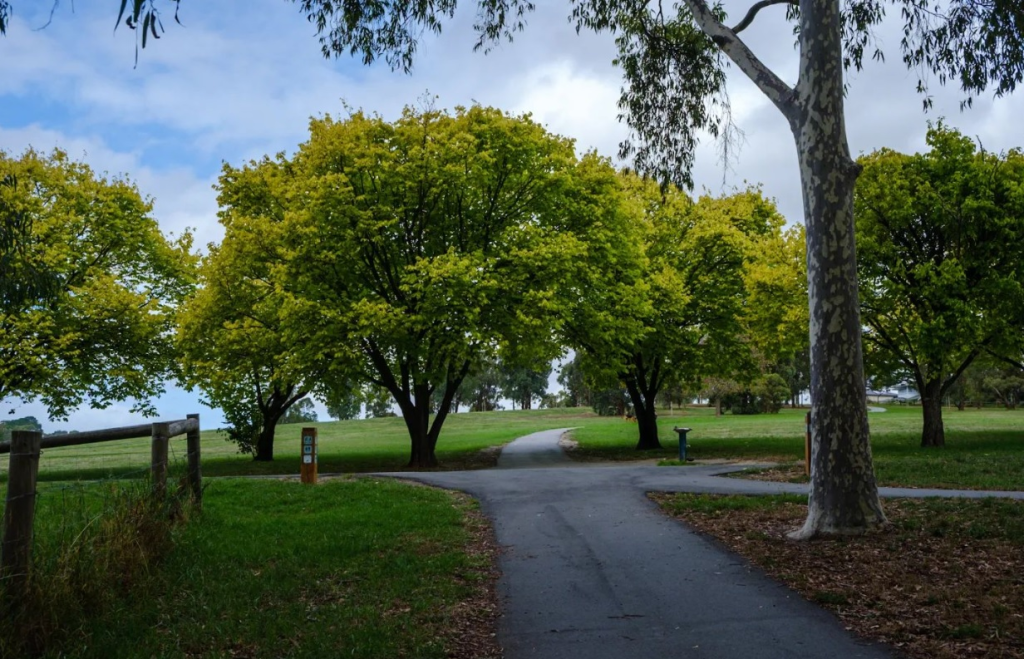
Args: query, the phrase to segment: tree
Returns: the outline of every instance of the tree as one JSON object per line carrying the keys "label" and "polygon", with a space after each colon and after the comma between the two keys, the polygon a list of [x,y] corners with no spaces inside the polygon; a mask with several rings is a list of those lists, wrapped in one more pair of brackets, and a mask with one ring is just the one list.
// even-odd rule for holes
{"label": "tree", "polygon": [[587,291],[576,299],[571,320],[565,324],[566,340],[585,357],[584,364],[597,385],[612,387],[622,382],[628,391],[638,428],[637,450],[660,449],[656,408],[657,395],[667,383],[698,382],[703,375],[724,374],[736,365],[741,351],[739,318],[744,296],[742,272],[751,238],[745,232],[764,233],[777,232],[783,221],[770,204],[753,190],[722,199],[702,198],[695,203],[673,185],[661,190],[655,182],[626,174],[622,177],[623,233],[614,237],[632,248],[614,253],[615,258],[590,261],[591,278],[585,284]]}
{"label": "tree", "polygon": [[456,396],[456,401],[467,405],[471,411],[478,412],[500,409],[498,403],[501,376],[498,369],[498,364],[493,360],[484,358],[476,363],[464,379]]}
{"label": "tree", "polygon": [[923,418],[922,446],[945,445],[941,403],[957,379],[985,350],[1008,348],[1024,333],[1024,198],[1020,193],[1024,180],[1024,155],[1018,149],[1001,156],[979,150],[972,141],[940,123],[930,128],[926,137],[930,152],[906,156],[886,148],[859,159],[864,168],[855,196],[860,284],[869,362],[881,362],[880,370],[903,370],[912,376],[921,395]]}
{"label": "tree", "polygon": [[200,267],[201,285],[180,311],[178,319],[178,346],[183,358],[185,385],[202,389],[210,406],[222,408],[229,423],[229,439],[237,443],[241,452],[251,453],[256,461],[273,461],[276,426],[291,406],[309,393],[325,371],[320,361],[304,360],[303,344],[289,335],[290,323],[300,321],[297,310],[291,309],[277,279],[284,260],[284,207],[278,200],[288,175],[276,162],[265,160],[243,171],[225,166],[220,183],[220,221],[225,227],[225,236],[220,245],[211,245]]}
{"label": "tree", "polygon": [[567,407],[589,407],[592,403],[592,392],[585,379],[578,355],[574,354],[573,359],[563,364],[560,370],[557,380],[560,385],[564,388]]}
{"label": "tree", "polygon": [[801,392],[807,389],[810,383],[809,336],[809,319],[807,301],[806,247],[803,226],[797,225],[780,233],[776,232],[755,239],[744,274],[744,278],[747,298],[742,316],[742,323],[751,348],[755,351],[762,371],[776,373],[787,382],[791,404],[795,405]]}
{"label": "tree", "polygon": [[307,397],[301,399],[292,405],[288,409],[278,422],[282,424],[309,423],[318,421],[313,401]]}
{"label": "tree", "polygon": [[512,401],[514,410],[517,403],[522,410],[528,410],[532,408],[532,402],[535,398],[540,399],[547,393],[548,381],[551,370],[551,362],[544,362],[539,366],[509,365],[502,364],[500,369],[501,383],[500,388],[502,396]]}
{"label": "tree", "polygon": [[26,400],[41,398],[53,418],[66,418],[69,411],[86,401],[98,408],[133,397],[135,410],[152,411],[147,399],[163,391],[164,383],[175,371],[170,338],[174,307],[192,287],[194,260],[188,232],[176,240],[167,240],[150,214],[151,205],[128,180],[98,177],[84,164],[73,162],[59,149],[46,156],[29,149],[17,159],[0,150],[0,222],[3,228],[0,247],[0,375],[0,399],[14,395]]}
{"label": "tree", "polygon": [[339,420],[349,420],[359,418],[363,401],[361,394],[358,390],[350,387],[342,387],[344,388],[333,389],[328,392],[325,402],[328,413],[332,418]]}
{"label": "tree", "polygon": [[[389,390],[409,431],[411,466],[434,467],[436,444],[458,388],[475,363],[489,352],[498,352],[510,364],[550,360],[559,350],[552,337],[564,310],[559,308],[557,290],[576,273],[579,244],[573,229],[592,223],[604,189],[614,186],[614,172],[606,161],[590,156],[577,161],[571,141],[551,135],[527,117],[513,117],[491,108],[473,107],[447,112],[406,109],[396,122],[356,112],[340,122],[328,117],[311,121],[310,136],[291,161],[281,156],[274,163],[287,181],[274,191],[274,203],[283,210],[286,226],[279,239],[287,256],[274,281],[285,296],[296,358],[311,368],[323,361],[329,370],[352,371],[359,380]],[[236,173],[228,167],[220,185],[231,190]],[[265,166],[251,162],[238,176]],[[235,201],[223,213],[233,217]]]}

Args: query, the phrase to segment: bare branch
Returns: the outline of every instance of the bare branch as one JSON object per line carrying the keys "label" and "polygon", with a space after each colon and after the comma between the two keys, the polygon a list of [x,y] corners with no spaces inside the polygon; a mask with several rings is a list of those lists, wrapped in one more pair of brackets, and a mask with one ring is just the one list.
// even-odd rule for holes
{"label": "bare branch", "polygon": [[773,5],[784,4],[798,5],[797,0],[761,0],[750,8],[746,15],[737,25],[732,28],[732,32],[737,34],[747,28],[753,21],[760,10]]}

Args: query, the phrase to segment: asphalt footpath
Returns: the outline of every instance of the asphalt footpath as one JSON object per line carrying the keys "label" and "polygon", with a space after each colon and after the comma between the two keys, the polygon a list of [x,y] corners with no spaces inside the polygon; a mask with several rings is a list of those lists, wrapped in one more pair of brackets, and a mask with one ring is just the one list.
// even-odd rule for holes
{"label": "asphalt footpath", "polygon": [[[496,469],[474,471],[388,474],[469,493],[480,501],[484,513],[492,520],[501,546],[499,595],[503,606],[498,638],[507,659],[533,658],[572,659],[692,657],[751,659],[893,657],[892,650],[853,636],[829,613],[807,601],[715,543],[662,514],[645,494],[653,490],[722,493],[807,493],[806,485],[758,482],[717,476],[736,467],[710,466],[665,467],[645,466],[612,466],[572,463],[557,444],[566,428],[536,433],[516,440],[504,448]],[[1024,493],[882,489],[883,496],[1007,496],[1024,499]]]}

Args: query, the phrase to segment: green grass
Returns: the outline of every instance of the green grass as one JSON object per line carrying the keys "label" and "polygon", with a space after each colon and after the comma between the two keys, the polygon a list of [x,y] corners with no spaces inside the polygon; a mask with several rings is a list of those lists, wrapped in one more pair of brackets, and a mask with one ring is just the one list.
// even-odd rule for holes
{"label": "green grass", "polygon": [[[1021,490],[1024,484],[1024,410],[1011,411],[996,409],[958,411],[946,408],[943,416],[946,433],[946,447],[939,449],[923,449],[919,446],[922,421],[920,408],[894,407],[885,412],[869,414],[876,475],[880,484],[893,486]],[[768,461],[795,461],[804,459],[805,410],[783,409],[778,415],[716,416],[709,408],[691,408],[675,415],[659,413],[659,426],[663,449],[644,453],[643,457],[670,460],[678,456],[673,426],[689,427],[687,456],[700,460],[714,459]],[[636,460],[639,454],[632,449],[637,434],[634,424],[623,423],[608,425],[588,424],[572,433],[586,459]]]}
{"label": "green grass", "polygon": [[467,505],[446,492],[388,481],[334,480],[313,487],[284,481],[227,479],[214,482],[206,489],[203,515],[180,532],[174,549],[163,564],[106,611],[68,631],[66,641],[50,657],[186,657],[190,656],[231,657],[445,657],[444,633],[454,606],[475,591],[489,565],[487,559],[465,553],[468,532],[463,520]]}
{"label": "green grass", "polygon": [[[455,414],[448,417],[437,446],[442,470],[488,467],[494,460],[481,454],[482,449],[497,447],[527,433],[558,427],[576,427],[571,436],[581,444],[575,457],[588,460],[674,459],[678,454],[672,426],[690,426],[688,458],[792,462],[803,459],[804,410],[783,409],[779,414],[715,417],[712,408],[690,407],[684,410],[658,412],[663,450],[640,453],[635,451],[637,425],[615,417],[598,417],[588,410],[567,409]],[[922,421],[920,408],[893,407],[884,413],[869,413],[876,470],[880,484],[925,487],[1002,489],[1024,489],[1024,410],[943,410],[948,445],[942,449],[921,449],[918,445]],[[319,428],[321,474],[403,470],[408,459],[409,441],[403,421],[397,418],[311,424]],[[103,478],[146,471],[149,460],[149,439],[132,440],[47,450],[40,464],[40,480]],[[237,450],[220,432],[203,432],[203,471],[206,476],[298,474],[300,424],[278,427],[274,462],[257,463]],[[184,461],[184,439],[171,441],[172,462]],[[0,481],[6,478],[6,460],[0,459]]]}
{"label": "green grass", "polygon": [[[409,458],[410,443],[404,422],[399,418],[373,419],[278,426],[275,443],[275,459],[271,462],[255,463],[250,456],[239,454],[236,445],[226,440],[226,434],[210,430],[202,432],[202,469],[205,476],[299,474],[300,429],[307,425],[318,428],[320,473],[359,473],[403,470]],[[588,423],[619,424],[621,419],[600,418],[586,410],[544,410],[453,414],[446,420],[436,451],[442,469],[478,468],[492,464],[479,456],[482,449],[501,446],[520,436],[544,429],[575,426]],[[72,447],[45,450],[40,463],[40,480],[96,479],[144,473],[150,461],[150,439],[140,438]],[[170,440],[170,459],[173,464],[186,460],[184,436]],[[0,480],[6,480],[7,460],[0,458]]]}

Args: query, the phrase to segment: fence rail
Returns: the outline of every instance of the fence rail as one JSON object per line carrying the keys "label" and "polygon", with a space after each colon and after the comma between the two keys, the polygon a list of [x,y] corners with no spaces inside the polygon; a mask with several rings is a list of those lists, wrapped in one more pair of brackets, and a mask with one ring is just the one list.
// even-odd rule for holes
{"label": "fence rail", "polygon": [[0,546],[0,577],[5,580],[5,608],[9,610],[24,599],[30,575],[36,487],[41,449],[54,448],[145,437],[151,437],[151,475],[153,496],[162,501],[166,494],[169,439],[185,434],[187,443],[187,480],[192,499],[197,508],[202,504],[200,449],[200,423],[198,414],[189,414],[186,419],[70,434],[48,435],[30,431],[12,431],[10,442],[0,442],[0,454],[9,453],[8,485],[3,520],[3,534]]}

